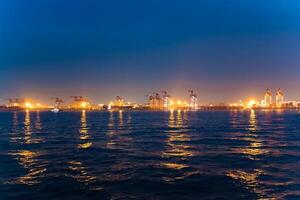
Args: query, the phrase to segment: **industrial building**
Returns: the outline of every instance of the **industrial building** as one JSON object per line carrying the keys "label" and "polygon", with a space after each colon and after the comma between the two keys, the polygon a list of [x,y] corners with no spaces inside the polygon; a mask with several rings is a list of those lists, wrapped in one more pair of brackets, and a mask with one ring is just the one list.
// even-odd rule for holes
{"label": "industrial building", "polygon": [[189,108],[191,110],[197,110],[198,108],[197,99],[197,95],[195,94],[193,90],[189,90],[190,95]]}
{"label": "industrial building", "polygon": [[73,109],[78,110],[78,109],[83,110],[87,110],[91,109],[91,105],[87,99],[82,96],[70,96],[70,98],[73,98],[73,101],[69,106],[68,105],[69,109]]}
{"label": "industrial building", "polygon": [[272,105],[272,94],[269,88],[267,88],[265,93],[264,95],[264,99],[262,101],[261,106],[268,108],[270,108]]}
{"label": "industrial building", "polygon": [[276,91],[276,106],[277,108],[281,108],[284,103],[284,95],[280,88]]}

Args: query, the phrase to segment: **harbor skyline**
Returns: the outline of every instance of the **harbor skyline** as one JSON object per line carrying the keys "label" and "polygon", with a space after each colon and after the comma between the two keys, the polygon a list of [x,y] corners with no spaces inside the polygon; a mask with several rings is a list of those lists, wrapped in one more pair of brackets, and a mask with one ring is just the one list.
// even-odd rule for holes
{"label": "harbor skyline", "polygon": [[241,98],[240,100],[229,103],[227,102],[198,102],[199,97],[195,90],[187,90],[187,97],[178,97],[174,96],[165,90],[157,91],[145,96],[148,98],[143,102],[133,102],[122,96],[117,95],[108,102],[100,101],[94,102],[88,97],[80,95],[68,96],[68,98],[56,97],[51,97],[52,103],[48,104],[32,98],[14,97],[16,98],[6,98],[6,103],[0,106],[0,110],[8,110],[12,111],[17,110],[25,110],[27,111],[42,110],[46,111],[50,109],[53,111],[66,110],[74,111],[75,110],[121,110],[162,110],[166,111],[179,110],[189,110],[193,111],[200,110],[236,110],[257,109],[270,110],[300,109],[300,101],[287,99],[284,91],[280,88],[279,88],[273,92],[271,89],[267,88],[264,93],[258,98]]}
{"label": "harbor skyline", "polygon": [[[3,94],[9,93],[4,91],[2,94],[0,101],[0,105],[6,104],[8,99],[13,98],[35,99],[46,104],[50,104],[53,103],[53,97],[57,97],[66,99],[71,101],[70,96],[75,95],[79,95],[87,97],[91,101],[95,103],[108,103],[118,95],[126,98],[128,101],[142,104],[148,100],[148,96],[157,91],[162,91],[166,89],[153,89],[152,92],[149,88],[149,92],[141,91],[135,94],[124,91],[115,92],[111,91],[106,93],[94,92],[87,92],[91,89],[77,90],[73,89],[74,92],[50,92],[46,94],[35,92],[14,92],[10,91],[10,96]],[[224,103],[229,104],[233,102],[242,101],[246,101],[250,99],[255,99],[260,100],[262,95],[263,90],[256,91],[255,89],[248,89],[252,92],[243,91],[236,94],[232,93],[226,97],[216,94],[211,95],[210,91],[203,91],[197,90],[193,88],[199,95],[199,100],[202,104],[217,103]],[[188,96],[187,89],[183,89],[177,90],[176,88],[172,90],[168,90],[174,98],[182,100],[188,100]],[[300,96],[298,91],[290,92],[285,90],[286,100],[293,101],[300,101]],[[216,89],[214,93],[218,93],[219,89]],[[272,92],[275,93],[277,88],[272,90]]]}

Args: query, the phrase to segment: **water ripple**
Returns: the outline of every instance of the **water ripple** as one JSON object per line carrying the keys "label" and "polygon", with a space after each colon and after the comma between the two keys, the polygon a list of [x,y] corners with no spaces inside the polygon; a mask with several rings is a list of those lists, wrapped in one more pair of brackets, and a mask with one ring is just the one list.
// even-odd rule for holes
{"label": "water ripple", "polygon": [[144,112],[140,111],[132,112],[64,112],[56,114],[45,112],[0,112],[0,154],[1,163],[0,172],[1,190],[5,199],[138,199],[266,199],[300,199],[300,134],[300,115],[293,111],[283,112],[269,112],[253,111],[230,111],[202,112],[175,111],[167,112]]}

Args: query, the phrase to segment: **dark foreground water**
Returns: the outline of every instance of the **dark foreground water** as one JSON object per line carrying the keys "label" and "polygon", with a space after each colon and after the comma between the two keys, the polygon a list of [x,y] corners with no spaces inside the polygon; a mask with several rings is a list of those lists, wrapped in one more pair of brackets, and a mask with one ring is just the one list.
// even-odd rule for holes
{"label": "dark foreground water", "polygon": [[229,112],[173,112],[64,112],[56,114],[47,112],[0,112],[0,198],[10,200],[32,200],[107,199],[266,199],[300,199],[300,115],[295,111],[286,112],[260,111]]}

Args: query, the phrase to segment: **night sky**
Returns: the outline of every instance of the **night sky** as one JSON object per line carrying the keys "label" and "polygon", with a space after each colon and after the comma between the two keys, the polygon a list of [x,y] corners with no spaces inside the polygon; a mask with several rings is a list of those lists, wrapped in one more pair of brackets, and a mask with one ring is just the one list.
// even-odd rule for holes
{"label": "night sky", "polygon": [[60,0],[0,0],[0,93],[1,103],[5,97],[28,97],[37,98],[45,102],[51,102],[50,97],[58,96],[67,98],[71,95],[85,95],[95,103],[107,102],[119,94],[129,101],[145,102],[148,94],[156,91],[167,90],[175,97],[183,99],[188,97],[187,89],[194,89],[198,94],[200,103],[215,102],[231,102],[252,97],[259,98],[267,87],[274,90],[281,86],[289,100],[300,100],[300,0],[147,0],[118,0],[96,1]]}

